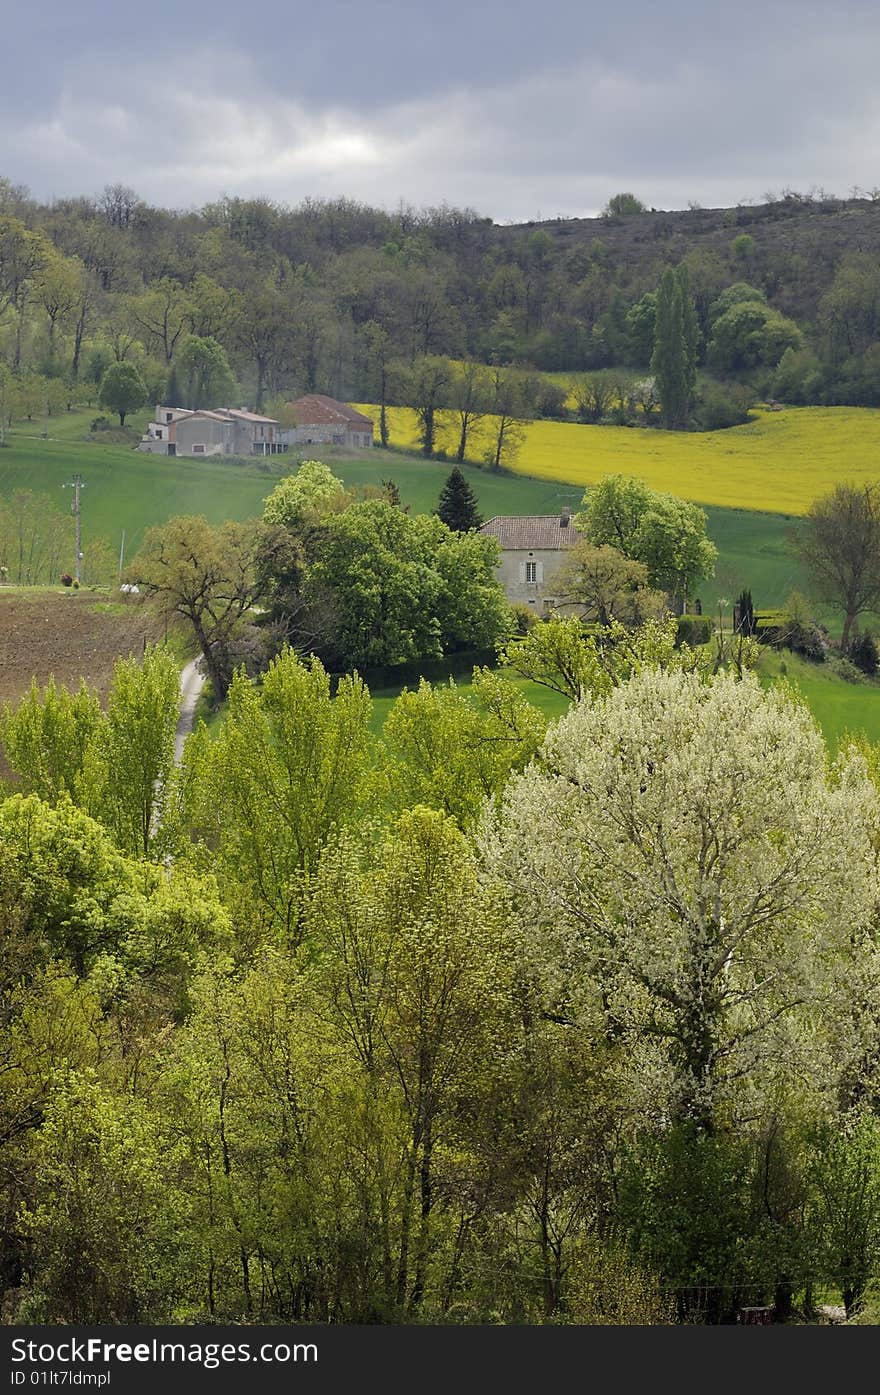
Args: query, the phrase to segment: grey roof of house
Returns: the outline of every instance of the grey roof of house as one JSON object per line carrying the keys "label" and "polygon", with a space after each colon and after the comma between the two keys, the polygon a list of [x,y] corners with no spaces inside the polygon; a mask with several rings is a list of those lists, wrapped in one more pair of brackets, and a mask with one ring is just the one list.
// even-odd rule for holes
{"label": "grey roof of house", "polygon": [[502,550],[548,550],[569,548],[578,542],[582,536],[571,521],[564,523],[565,515],[539,515],[535,516],[496,516],[486,522],[479,531],[499,539]]}

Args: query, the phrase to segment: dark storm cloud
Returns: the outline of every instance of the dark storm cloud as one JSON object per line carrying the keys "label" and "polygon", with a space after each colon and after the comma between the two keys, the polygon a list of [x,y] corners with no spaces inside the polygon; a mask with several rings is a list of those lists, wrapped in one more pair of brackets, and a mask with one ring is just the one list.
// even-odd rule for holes
{"label": "dark storm cloud", "polygon": [[872,4],[846,0],[833,13],[822,2],[710,6],[687,1],[597,6],[551,0],[520,17],[507,3],[416,5],[384,0],[371,6],[339,0],[307,6],[260,0],[234,11],[203,0],[158,0],[146,10],[122,12],[107,0],[85,0],[79,5],[17,6],[8,27],[9,79],[0,92],[0,170],[44,197],[92,190],[121,179],[153,201],[187,207],[226,192],[259,193],[292,203],[306,195],[345,194],[383,204],[439,202],[469,204],[500,219],[592,212],[620,188],[632,188],[656,207],[730,203],[787,187],[847,192],[853,185],[872,186],[880,179],[880,103],[874,78],[880,46],[880,15]]}

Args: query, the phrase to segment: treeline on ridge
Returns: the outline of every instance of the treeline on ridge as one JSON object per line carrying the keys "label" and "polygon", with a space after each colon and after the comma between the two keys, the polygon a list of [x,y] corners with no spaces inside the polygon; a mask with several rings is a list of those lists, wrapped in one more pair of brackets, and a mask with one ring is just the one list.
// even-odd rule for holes
{"label": "treeline on ridge", "polygon": [[[613,203],[603,218],[503,228],[470,210],[401,208],[392,214],[347,200],[308,201],[293,209],[262,199],[224,198],[199,210],[173,211],[153,207],[121,185],[95,197],[40,203],[7,181],[0,183],[0,348],[8,380],[7,414],[62,410],[75,384],[96,387],[113,364],[135,367],[148,399],[214,406],[235,396],[259,406],[315,390],[354,400],[413,404],[408,374],[423,359],[471,360],[502,367],[592,375],[613,372],[632,385],[652,375],[657,299],[665,268],[684,267],[695,318],[694,359],[701,378],[690,423],[710,427],[741,418],[746,400],[773,395],[785,401],[877,405],[880,349],[880,203],[869,197],[834,200],[787,195],[759,207],[666,213]],[[545,382],[524,413],[561,413],[565,392]],[[582,420],[602,419],[602,403],[577,408]],[[604,414],[613,419],[613,393]]]}

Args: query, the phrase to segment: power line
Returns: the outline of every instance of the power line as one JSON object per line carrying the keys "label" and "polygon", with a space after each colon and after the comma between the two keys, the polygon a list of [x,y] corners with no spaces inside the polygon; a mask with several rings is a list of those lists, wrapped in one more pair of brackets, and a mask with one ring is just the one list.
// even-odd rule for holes
{"label": "power line", "polygon": [[72,482],[66,483],[62,487],[72,487],[74,492],[71,509],[75,519],[76,531],[76,559],[75,572],[77,584],[81,582],[81,563],[82,559],[81,536],[81,489],[84,487],[80,473],[75,473]]}

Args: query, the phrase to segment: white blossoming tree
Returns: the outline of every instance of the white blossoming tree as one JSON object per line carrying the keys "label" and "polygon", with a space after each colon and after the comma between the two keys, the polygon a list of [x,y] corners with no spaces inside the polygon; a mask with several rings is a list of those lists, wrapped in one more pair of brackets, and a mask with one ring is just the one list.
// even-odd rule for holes
{"label": "white blossoming tree", "polygon": [[500,811],[486,811],[480,835],[486,867],[511,887],[523,944],[543,988],[546,1012],[627,1041],[641,1082],[650,1081],[656,1107],[666,1115],[712,1130],[737,1102],[749,1108],[749,1096],[791,1077],[841,995],[841,966],[864,937],[878,896],[873,836],[877,798],[861,758],[853,754],[830,771],[823,738],[806,709],[785,690],[762,691],[754,675],[740,681],[724,673],[708,683],[697,674],[646,669],[602,697],[586,697],[551,729],[538,760],[509,783]]}

